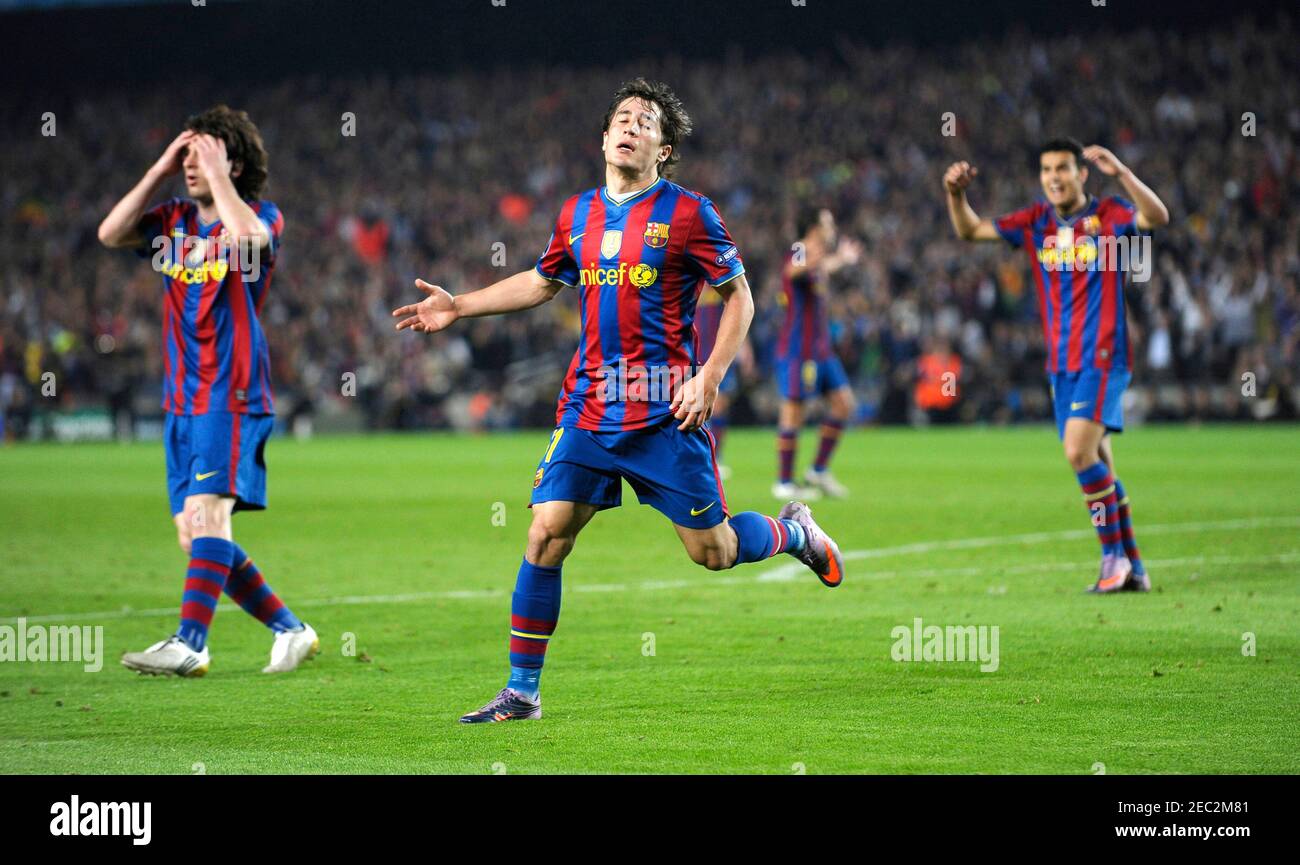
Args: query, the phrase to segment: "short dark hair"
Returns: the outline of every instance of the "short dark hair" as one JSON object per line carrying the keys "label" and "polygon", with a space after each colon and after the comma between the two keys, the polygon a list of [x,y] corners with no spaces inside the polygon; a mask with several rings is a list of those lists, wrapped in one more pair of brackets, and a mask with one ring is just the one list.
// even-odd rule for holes
{"label": "short dark hair", "polygon": [[1051,139],[1044,142],[1039,146],[1036,156],[1039,161],[1044,153],[1053,152],[1069,152],[1073,154],[1077,166],[1083,167],[1083,146],[1078,140],[1072,137],[1065,136]]}
{"label": "short dark hair", "polygon": [[224,141],[228,157],[233,165],[237,163],[242,167],[239,175],[233,181],[237,191],[242,198],[252,200],[257,199],[264,189],[268,176],[268,156],[258,129],[245,111],[232,109],[223,103],[187,118],[185,128],[203,134],[209,134]]}
{"label": "short dark hair", "polygon": [[820,204],[803,204],[796,215],[796,221],[795,225],[797,236],[801,239],[807,236],[808,232],[821,221],[821,213],[829,208]]}
{"label": "short dark hair", "polygon": [[659,176],[670,177],[680,158],[678,143],[691,134],[693,127],[692,122],[680,99],[665,82],[650,82],[642,76],[623,83],[615,94],[607,110],[601,132],[607,132],[617,109],[626,99],[634,97],[655,104],[660,110],[660,121],[664,144],[670,145],[673,149],[665,161],[657,165]]}

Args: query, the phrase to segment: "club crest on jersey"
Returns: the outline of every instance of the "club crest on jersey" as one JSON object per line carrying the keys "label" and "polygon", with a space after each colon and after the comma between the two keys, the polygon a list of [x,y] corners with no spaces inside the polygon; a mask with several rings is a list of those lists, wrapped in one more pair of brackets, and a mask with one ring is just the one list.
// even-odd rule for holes
{"label": "club crest on jersey", "polygon": [[602,257],[611,258],[617,256],[621,249],[623,232],[620,230],[606,230],[602,237],[600,249]]}
{"label": "club crest on jersey", "polygon": [[669,240],[669,235],[670,225],[666,223],[649,222],[644,233],[644,241],[646,245],[656,249],[665,247]]}
{"label": "club crest on jersey", "polygon": [[1084,235],[1096,236],[1100,230],[1100,220],[1098,216],[1094,215],[1088,215],[1081,222],[1081,230]]}

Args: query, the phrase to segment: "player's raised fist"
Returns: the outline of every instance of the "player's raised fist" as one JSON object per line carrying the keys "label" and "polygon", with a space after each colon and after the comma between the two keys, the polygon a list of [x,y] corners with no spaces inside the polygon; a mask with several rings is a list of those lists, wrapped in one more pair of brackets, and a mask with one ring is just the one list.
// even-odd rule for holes
{"label": "player's raised fist", "polygon": [[1084,158],[1092,163],[1104,174],[1108,176],[1115,176],[1124,170],[1124,165],[1113,153],[1106,148],[1099,145],[1091,145],[1084,148],[1083,153]]}
{"label": "player's raised fist", "polygon": [[951,164],[945,173],[944,182],[947,192],[952,195],[956,195],[966,190],[979,171],[964,160]]}
{"label": "player's raised fist", "polygon": [[417,278],[414,285],[428,296],[422,301],[397,308],[391,313],[395,317],[405,317],[395,325],[397,330],[410,329],[420,332],[433,333],[446,328],[459,318],[453,296],[442,288]]}
{"label": "player's raised fist", "polygon": [[176,136],[156,162],[154,168],[158,172],[165,176],[170,176],[180,172],[184,161],[187,147],[197,134],[192,130],[186,129]]}

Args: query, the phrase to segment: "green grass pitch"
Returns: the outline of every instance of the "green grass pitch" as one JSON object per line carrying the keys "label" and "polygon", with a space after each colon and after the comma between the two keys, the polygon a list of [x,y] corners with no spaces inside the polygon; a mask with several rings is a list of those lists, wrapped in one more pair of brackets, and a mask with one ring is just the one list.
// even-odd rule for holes
{"label": "green grass pitch", "polygon": [[[853,498],[813,506],[849,557],[846,584],[833,591],[778,559],[718,573],[690,563],[667,522],[625,488],[625,507],[598,515],[566,564],[564,606],[543,679],[542,721],[463,727],[455,719],[492,696],[504,681],[509,596],[528,525],[527,495],[547,431],[495,436],[412,435],[273,442],[269,447],[271,508],[235,519],[235,533],[283,598],[322,635],[322,655],[293,675],[262,676],[270,634],[224,599],[211,635],[212,667],[199,681],[140,677],[120,667],[118,657],[172,633],[185,563],[166,512],[161,445],[12,446],[0,450],[0,623],[103,625],[103,670],[91,674],[76,663],[0,662],[0,771],[27,773],[615,773],[1093,773],[1291,773],[1300,769],[1300,434],[1296,427],[1139,427],[1117,439],[1117,466],[1132,495],[1138,538],[1157,590],[1150,594],[1094,597],[1081,591],[1095,578],[1097,546],[1072,475],[1050,429],[850,430],[835,465]],[[998,626],[1000,666],[987,674],[971,663],[899,663],[891,659],[892,630],[921,617],[925,624]],[[726,486],[731,508],[772,512],[773,435],[754,430],[732,432],[724,457],[735,473]],[[815,445],[810,431],[801,442],[804,461]]]}

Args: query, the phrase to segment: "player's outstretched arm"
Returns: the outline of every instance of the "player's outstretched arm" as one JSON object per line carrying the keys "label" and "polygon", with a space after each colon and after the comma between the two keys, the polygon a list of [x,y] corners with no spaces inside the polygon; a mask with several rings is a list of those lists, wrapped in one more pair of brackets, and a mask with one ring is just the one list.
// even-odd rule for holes
{"label": "player's outstretched arm", "polygon": [[396,323],[396,330],[410,329],[420,332],[432,333],[445,329],[461,317],[478,317],[512,312],[536,307],[552,299],[563,286],[542,276],[536,269],[528,269],[486,287],[454,297],[442,288],[419,279],[415,280],[415,286],[427,295],[423,301],[394,309],[391,315],[402,319]]}
{"label": "player's outstretched arm", "polygon": [[130,192],[119,201],[101,223],[98,229],[98,240],[109,248],[131,247],[138,246],[143,240],[139,233],[139,223],[149,203],[166,180],[180,171],[187,147],[196,135],[192,130],[185,130],[176,137]]}
{"label": "player's outstretched arm", "polygon": [[1085,148],[1083,152],[1084,158],[1095,164],[1099,171],[1108,176],[1116,177],[1125,191],[1132,199],[1138,210],[1137,224],[1140,229],[1147,230],[1167,225],[1170,220],[1168,209],[1156,194],[1110,151],[1099,145],[1092,145]]}
{"label": "player's outstretched arm", "polygon": [[990,241],[1000,239],[991,219],[981,219],[971,206],[967,198],[966,190],[979,171],[966,161],[953,163],[945,172],[944,181],[949,216],[955,232],[960,239],[968,240]]}

